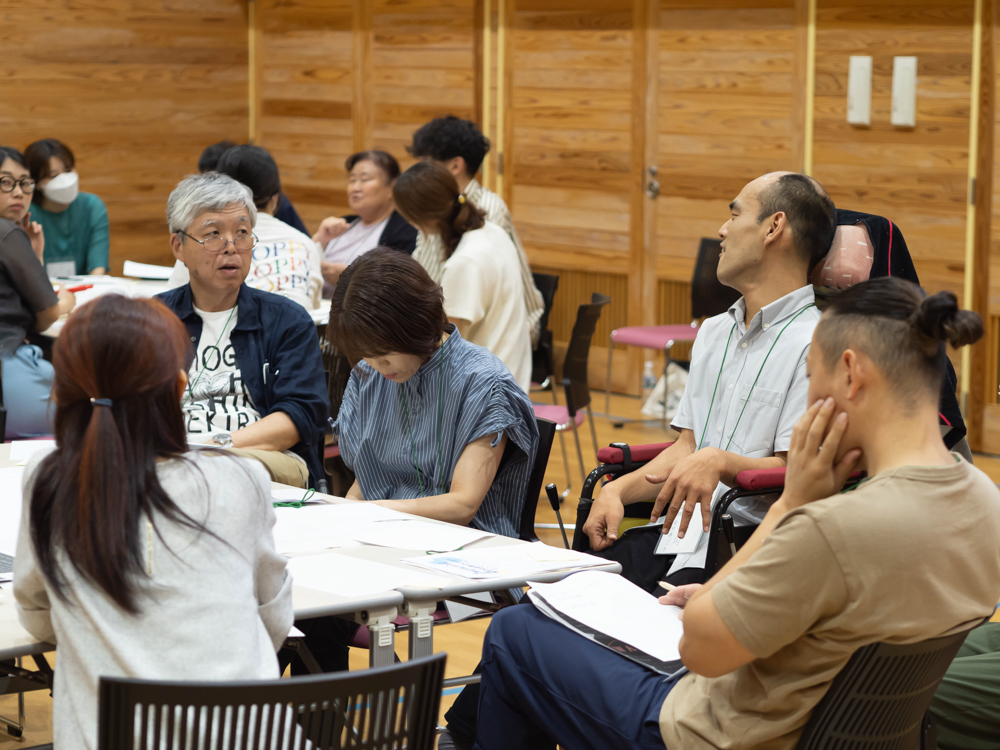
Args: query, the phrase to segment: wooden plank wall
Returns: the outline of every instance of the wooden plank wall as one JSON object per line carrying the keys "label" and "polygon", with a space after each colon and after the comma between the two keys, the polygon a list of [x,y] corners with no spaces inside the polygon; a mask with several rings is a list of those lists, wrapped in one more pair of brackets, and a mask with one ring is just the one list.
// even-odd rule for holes
{"label": "wooden plank wall", "polygon": [[796,56],[795,0],[661,0],[659,19],[659,83],[658,164],[661,193],[657,203],[658,276],[681,283],[691,280],[700,237],[717,237],[718,229],[729,217],[728,204],[748,181],[773,170],[801,170],[803,157],[794,137],[802,104],[795,96],[797,69],[805,64],[802,55]]}
{"label": "wooden plank wall", "polygon": [[248,123],[247,8],[241,0],[133,2],[126,0],[89,0],[85,5],[71,0],[34,0],[23,4],[5,3],[0,13],[0,102],[0,143],[22,149],[37,138],[52,137],[63,141],[75,152],[82,190],[98,194],[106,202],[110,224],[112,272],[120,273],[124,259],[156,263],[171,263],[164,214],[168,194],[184,175],[196,171],[197,159],[205,145],[226,138],[246,140]]}
{"label": "wooden plank wall", "polygon": [[312,231],[325,216],[347,214],[345,160],[353,152],[374,147],[393,153],[404,169],[413,161],[405,151],[414,130],[428,120],[448,113],[471,118],[475,110],[474,0],[377,0],[258,0],[258,76],[260,96],[257,142],[271,150],[282,172],[283,187]]}
{"label": "wooden plank wall", "polygon": [[[964,260],[972,51],[973,0],[884,0],[875,4],[866,0],[819,0],[817,14],[814,176],[824,184],[838,205],[887,216],[903,231],[922,283],[930,292],[949,289],[962,296]],[[918,59],[916,128],[901,128],[890,125],[893,55],[917,55]],[[871,127],[850,126],[846,120],[848,56],[869,55],[873,56],[872,121]]]}

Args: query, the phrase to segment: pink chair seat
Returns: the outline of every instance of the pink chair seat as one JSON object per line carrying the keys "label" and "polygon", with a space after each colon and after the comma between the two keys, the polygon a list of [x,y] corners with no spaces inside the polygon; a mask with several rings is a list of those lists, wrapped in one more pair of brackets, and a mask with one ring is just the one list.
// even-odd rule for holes
{"label": "pink chair seat", "polygon": [[324,447],[324,459],[328,459],[340,456],[340,450],[339,445],[329,445]]}
{"label": "pink chair seat", "polygon": [[664,349],[672,343],[693,341],[699,330],[699,326],[681,325],[643,326],[635,326],[616,329],[611,334],[611,340],[616,343],[655,349]]}
{"label": "pink chair seat", "polygon": [[[567,407],[558,405],[532,404],[533,410],[536,417],[548,420],[554,422],[558,428],[563,428],[568,427],[571,421]],[[576,426],[581,426],[584,421],[584,414],[582,410],[578,410],[575,417]]]}

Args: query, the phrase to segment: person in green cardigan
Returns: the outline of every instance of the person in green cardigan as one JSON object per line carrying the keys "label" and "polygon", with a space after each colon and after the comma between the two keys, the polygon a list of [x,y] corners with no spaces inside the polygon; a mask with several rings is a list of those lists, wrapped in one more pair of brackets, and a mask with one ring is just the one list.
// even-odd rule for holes
{"label": "person in green cardigan", "polygon": [[75,156],[66,145],[55,139],[42,139],[31,144],[24,151],[25,161],[37,186],[33,197],[32,220],[41,225],[45,236],[44,261],[49,276],[62,277],[77,274],[106,274],[109,266],[109,234],[107,210],[98,195],[79,192],[79,179],[75,169]]}

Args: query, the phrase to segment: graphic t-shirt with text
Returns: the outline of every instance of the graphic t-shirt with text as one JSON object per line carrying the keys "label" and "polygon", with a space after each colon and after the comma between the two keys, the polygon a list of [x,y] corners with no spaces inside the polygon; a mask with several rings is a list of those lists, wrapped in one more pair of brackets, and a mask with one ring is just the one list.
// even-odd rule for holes
{"label": "graphic t-shirt with text", "polygon": [[221,432],[233,432],[259,420],[260,416],[245,386],[230,338],[237,321],[238,308],[217,312],[206,312],[195,307],[195,312],[203,319],[203,328],[195,359],[188,374],[189,380],[183,403],[186,429],[189,435],[210,437]]}

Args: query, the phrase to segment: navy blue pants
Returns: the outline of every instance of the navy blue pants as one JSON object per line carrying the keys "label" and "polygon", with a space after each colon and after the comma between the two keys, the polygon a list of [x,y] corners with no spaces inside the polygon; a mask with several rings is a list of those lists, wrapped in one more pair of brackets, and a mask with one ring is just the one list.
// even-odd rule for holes
{"label": "navy blue pants", "polygon": [[641,749],[665,750],[658,723],[662,703],[675,683],[575,633],[540,612],[535,606],[527,604],[504,609],[494,615],[484,640],[482,674],[476,747],[480,750],[553,750],[557,743],[573,750]]}

